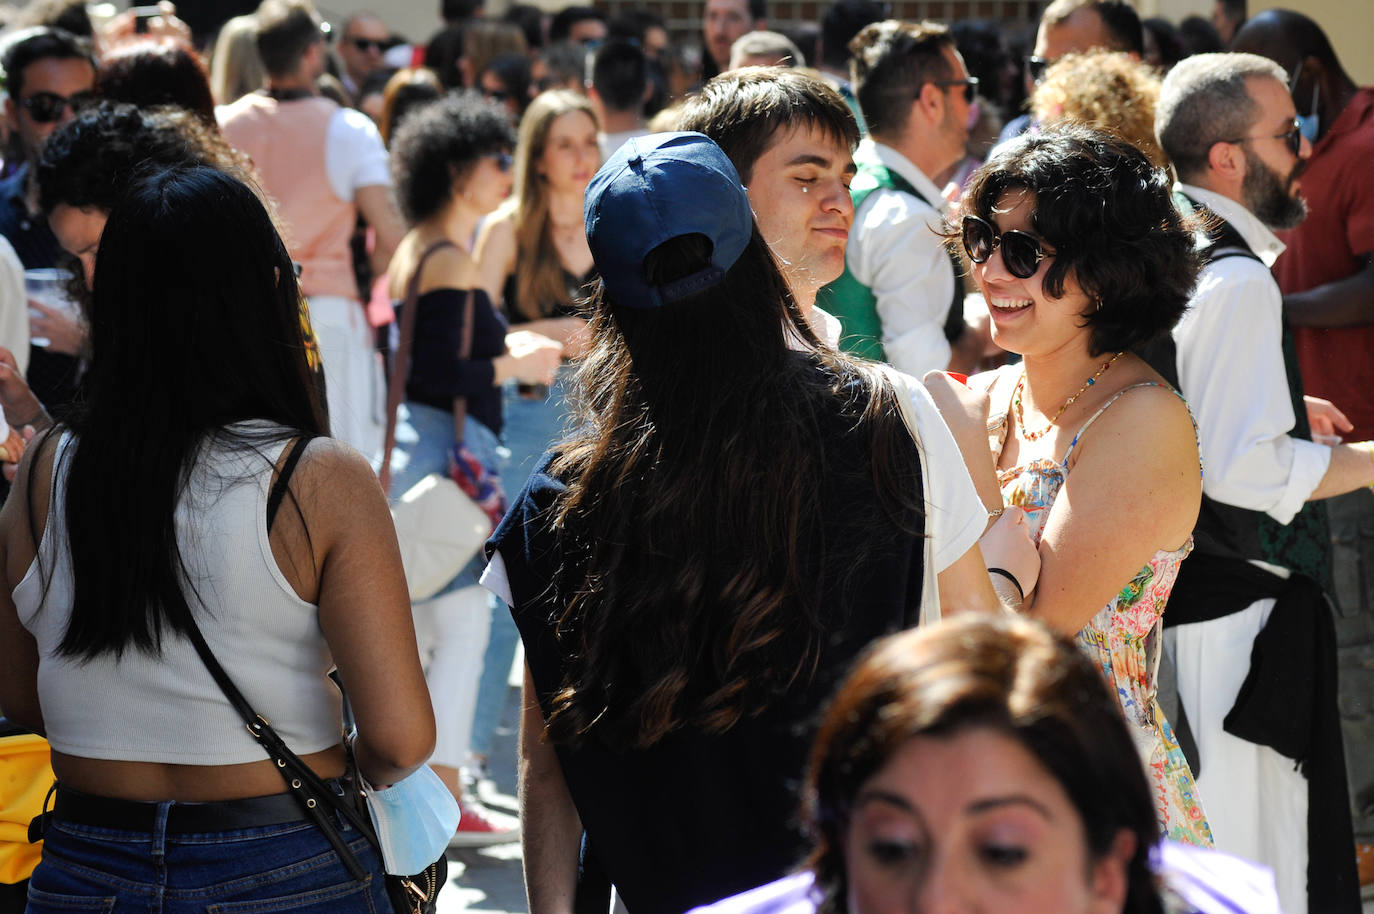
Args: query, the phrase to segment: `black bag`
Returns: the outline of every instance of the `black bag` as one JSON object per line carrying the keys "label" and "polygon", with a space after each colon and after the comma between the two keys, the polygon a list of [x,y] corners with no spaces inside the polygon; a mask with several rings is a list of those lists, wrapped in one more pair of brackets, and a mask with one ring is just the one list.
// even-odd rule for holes
{"label": "black bag", "polygon": [[[289,790],[299,801],[306,817],[321,830],[353,878],[362,882],[368,874],[340,834],[330,814],[335,813],[364,836],[381,857],[380,846],[368,812],[363,803],[365,796],[359,787],[342,794],[329,786],[286,745],[267,720],[252,709],[211,651],[192,616],[189,636],[198,654],[222,691],[244,721],[248,730],[275,762]],[[442,856],[420,873],[409,876],[385,875],[387,893],[396,914],[435,914],[437,896],[447,879],[447,860]],[[296,441],[270,493],[267,508],[267,524],[269,531],[286,490],[286,485],[309,439],[302,437]],[[353,786],[361,782],[359,778],[352,778]],[[350,750],[350,768],[354,767]]]}

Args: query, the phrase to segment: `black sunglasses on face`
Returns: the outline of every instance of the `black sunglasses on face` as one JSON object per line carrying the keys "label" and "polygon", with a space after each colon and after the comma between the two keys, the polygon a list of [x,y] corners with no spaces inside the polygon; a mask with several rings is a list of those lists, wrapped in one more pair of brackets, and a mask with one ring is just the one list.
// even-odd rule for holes
{"label": "black sunglasses on face", "polygon": [[63,111],[69,107],[74,114],[95,101],[95,92],[85,91],[66,97],[50,92],[38,92],[33,95],[19,100],[18,104],[26,110],[36,123],[50,123],[61,118]]}
{"label": "black sunglasses on face", "polygon": [[972,77],[968,77],[964,79],[954,80],[944,80],[932,82],[938,87],[943,88],[957,86],[962,86],[964,89],[964,96],[967,103],[972,104],[975,99],[979,85],[979,79]]}
{"label": "black sunglasses on face", "polygon": [[1047,58],[1035,55],[1028,55],[1023,60],[1026,72],[1031,78],[1034,83],[1038,84],[1042,81],[1045,71],[1051,63]]}
{"label": "black sunglasses on face", "polygon": [[1289,130],[1281,134],[1255,137],[1242,137],[1225,141],[1229,143],[1238,144],[1258,139],[1270,138],[1283,140],[1289,149],[1295,157],[1300,155],[1302,136],[1298,120],[1295,118]]}
{"label": "black sunglasses on face", "polygon": [[387,41],[383,40],[360,38],[350,38],[349,40],[353,47],[360,52],[366,52],[375,50],[378,54],[384,52],[387,48]]}
{"label": "black sunglasses on face", "polygon": [[979,217],[970,215],[963,218],[962,227],[962,244],[969,259],[976,264],[985,264],[1000,245],[1004,265],[1013,276],[1022,279],[1029,279],[1038,271],[1041,261],[1053,255],[1045,251],[1040,240],[1033,235],[1019,230],[1008,230],[999,234],[991,224]]}

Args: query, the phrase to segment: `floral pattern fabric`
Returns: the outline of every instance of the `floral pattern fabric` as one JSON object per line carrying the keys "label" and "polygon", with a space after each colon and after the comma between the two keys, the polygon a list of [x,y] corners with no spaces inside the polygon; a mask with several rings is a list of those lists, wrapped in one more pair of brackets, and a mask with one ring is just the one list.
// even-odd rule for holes
{"label": "floral pattern fabric", "polygon": [[[1162,616],[1181,563],[1192,549],[1192,538],[1176,551],[1159,551],[1077,635],[1078,645],[1095,661],[1117,696],[1134,741],[1144,763],[1165,838],[1206,848],[1214,845],[1190,768],[1157,701],[1157,677],[1162,645]],[[1069,458],[1079,439],[1098,416],[1133,385],[1117,393],[1078,430],[1061,462],[1037,458],[997,473],[1004,504],[1023,508],[1034,540],[1038,546],[1050,509],[1069,472]],[[988,424],[993,454],[1000,454],[1007,432],[1005,409]]]}

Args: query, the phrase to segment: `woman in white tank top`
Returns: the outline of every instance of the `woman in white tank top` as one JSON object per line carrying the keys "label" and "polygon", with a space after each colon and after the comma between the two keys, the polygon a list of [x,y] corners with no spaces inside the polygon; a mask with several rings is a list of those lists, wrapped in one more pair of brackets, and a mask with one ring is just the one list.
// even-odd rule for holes
{"label": "woman in white tank top", "polygon": [[[417,653],[405,583],[386,502],[366,460],[331,438],[307,361],[292,263],[261,202],[245,185],[212,168],[163,169],[135,180],[100,232],[89,319],[93,352],[82,408],[29,449],[0,523],[0,706],[11,719],[49,737],[59,788],[41,862],[30,884],[29,911],[75,910],[188,912],[260,904],[279,911],[388,911],[379,861],[357,831],[342,830],[370,876],[354,880],[320,830],[305,818],[273,763],[246,730],[185,636],[192,618],[216,656],[253,706],[322,778],[340,779],[346,772],[340,697],[327,675],[336,665],[359,728],[353,746],[360,772],[373,784],[393,784],[420,766],[433,747],[434,721]],[[305,442],[269,531],[267,496],[296,442]]]}

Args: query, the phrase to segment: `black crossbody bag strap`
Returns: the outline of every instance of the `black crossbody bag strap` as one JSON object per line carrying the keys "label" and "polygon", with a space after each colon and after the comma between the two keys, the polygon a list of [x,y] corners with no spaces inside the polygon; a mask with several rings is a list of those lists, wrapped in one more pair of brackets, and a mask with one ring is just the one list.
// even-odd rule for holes
{"label": "black crossbody bag strap", "polygon": [[[300,804],[304,815],[321,830],[353,878],[362,882],[369,875],[331,820],[330,812],[336,813],[361,833],[380,854],[380,847],[370,819],[345,797],[335,792],[287,746],[265,717],[255,711],[213,654],[192,614],[188,636],[213,679],[244,722],[247,730],[275,763],[290,792]],[[304,436],[297,439],[270,492],[267,507],[267,521],[269,532],[287,489],[287,483],[310,439]]]}

